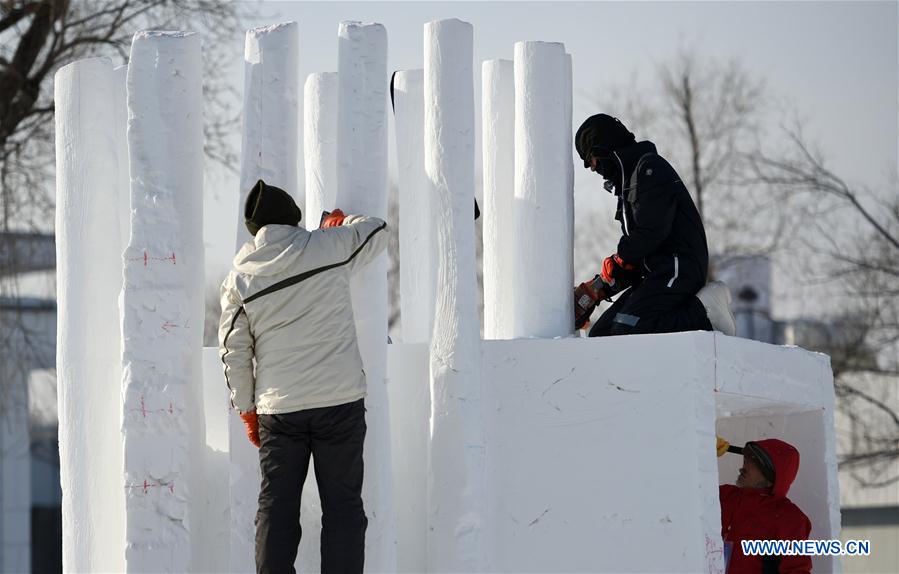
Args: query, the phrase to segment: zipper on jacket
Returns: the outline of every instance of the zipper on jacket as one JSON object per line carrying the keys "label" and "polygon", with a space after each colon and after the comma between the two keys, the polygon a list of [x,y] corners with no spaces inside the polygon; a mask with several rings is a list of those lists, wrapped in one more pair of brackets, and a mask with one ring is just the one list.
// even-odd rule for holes
{"label": "zipper on jacket", "polygon": [[679,261],[677,253],[673,254],[674,260],[674,273],[672,277],[669,281],[667,285],[668,288],[672,287],[679,274]]}
{"label": "zipper on jacket", "polygon": [[625,191],[625,175],[623,169],[623,163],[617,153],[617,151],[613,151],[613,154],[619,164],[621,176],[621,180],[620,197],[623,204],[622,208],[623,214],[624,229],[625,235],[629,236],[629,232],[627,220],[628,219],[627,206],[627,201],[624,195]]}
{"label": "zipper on jacket", "polygon": [[242,305],[235,313],[228,331],[223,339],[222,346],[227,350],[221,357],[222,364],[225,366],[225,373],[226,384],[229,390],[229,400],[231,403],[232,408],[237,408],[230,396],[233,391],[227,373],[227,365],[224,358],[230,353],[230,349],[227,348],[227,341],[234,329],[237,321],[241,313],[245,312]]}

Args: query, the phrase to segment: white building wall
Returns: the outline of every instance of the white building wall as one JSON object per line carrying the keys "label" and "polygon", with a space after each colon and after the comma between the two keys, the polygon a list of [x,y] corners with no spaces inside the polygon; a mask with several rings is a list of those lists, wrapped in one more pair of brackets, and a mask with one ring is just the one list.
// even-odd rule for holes
{"label": "white building wall", "polygon": [[[31,559],[31,486],[28,414],[27,379],[20,373],[0,366],[0,380],[5,385],[3,415],[0,421],[0,572],[9,574],[30,571]],[[4,361],[7,366],[12,364]]]}

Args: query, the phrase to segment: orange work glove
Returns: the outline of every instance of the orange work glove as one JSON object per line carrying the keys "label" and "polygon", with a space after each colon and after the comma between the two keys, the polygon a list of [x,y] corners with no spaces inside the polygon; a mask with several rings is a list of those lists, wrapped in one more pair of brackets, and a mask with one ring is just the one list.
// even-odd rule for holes
{"label": "orange work glove", "polygon": [[258,413],[254,410],[244,413],[240,413],[240,417],[244,423],[247,431],[247,435],[250,441],[255,447],[260,448]]}
{"label": "orange work glove", "polygon": [[321,221],[320,228],[325,228],[336,227],[342,225],[345,217],[345,214],[340,209],[336,209],[331,212],[323,217]]}
{"label": "orange work glove", "polygon": [[632,283],[637,269],[635,265],[624,262],[620,256],[616,253],[606,258],[603,262],[600,276],[603,282],[611,286],[618,286],[619,282],[628,284],[626,286]]}

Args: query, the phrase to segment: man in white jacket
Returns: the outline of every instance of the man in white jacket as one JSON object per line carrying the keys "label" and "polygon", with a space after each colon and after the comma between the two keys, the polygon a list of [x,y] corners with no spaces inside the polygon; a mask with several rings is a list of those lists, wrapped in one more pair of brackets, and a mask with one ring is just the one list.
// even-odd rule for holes
{"label": "man in white jacket", "polygon": [[338,209],[324,219],[321,229],[310,232],[298,226],[302,214],[288,193],[259,180],[248,197],[245,210],[246,226],[253,236],[234,257],[234,267],[221,287],[222,316],[219,331],[220,354],[233,405],[245,422],[250,440],[259,448],[262,480],[256,524],[256,563],[258,572],[292,572],[301,536],[299,518],[302,487],[311,456],[315,458],[315,473],[322,504],[321,572],[363,572],[366,521],[361,496],[363,473],[363,444],[366,431],[364,401],[366,381],[358,348],[349,288],[351,275],[384,250],[388,241],[385,221],[372,217],[345,215]]}

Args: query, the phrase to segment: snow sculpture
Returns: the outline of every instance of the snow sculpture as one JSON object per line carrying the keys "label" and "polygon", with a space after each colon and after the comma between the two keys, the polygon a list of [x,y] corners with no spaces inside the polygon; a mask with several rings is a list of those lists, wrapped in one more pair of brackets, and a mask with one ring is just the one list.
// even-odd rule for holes
{"label": "snow sculpture", "polygon": [[[403,177],[425,183],[403,184],[403,201],[436,229],[431,247],[401,245],[404,269],[433,271],[434,301],[418,305],[414,342],[387,346],[385,260],[371,264],[354,286],[353,303],[369,385],[365,501],[369,522],[366,556],[369,571],[723,571],[717,484],[733,481],[737,458],[714,458],[715,431],[736,443],[773,436],[795,443],[802,455],[801,470],[789,496],[812,518],[814,539],[836,538],[840,527],[833,424],[833,385],[827,357],[705,332],[590,339],[568,338],[571,330],[571,60],[561,44],[519,43],[514,62],[490,61],[483,68],[486,257],[488,336],[540,338],[481,341],[478,335],[472,202],[474,194],[474,103],[471,25],[444,19],[424,26],[424,70],[397,74],[397,121]],[[66,570],[251,571],[259,460],[226,404],[226,388],[215,348],[199,353],[203,313],[202,144],[199,38],[189,33],[139,32],[134,39],[128,76],[129,156],[125,158],[122,75],[103,60],[87,60],[62,69],[57,77],[60,438]],[[323,207],[386,217],[386,33],[380,25],[345,23],[339,29],[339,74],[312,75],[307,83],[307,157],[313,176],[307,225],[315,227]],[[245,147],[242,174],[297,173],[284,133],[256,130]],[[252,31],[259,63],[277,63],[281,78],[293,86],[296,26],[284,25]],[[314,483],[305,486],[300,569],[316,570],[318,558]],[[248,83],[248,108],[291,104],[289,86],[276,80]],[[120,351],[104,339],[81,338],[76,328],[88,322],[102,336],[123,330]],[[815,557],[815,571],[839,571],[837,559]],[[117,194],[130,167],[130,202]],[[513,291],[514,320],[498,298]],[[422,242],[422,231],[402,234],[401,243]],[[117,393],[115,357],[121,357],[122,394]],[[122,287],[120,312],[107,305]],[[122,208],[132,210],[130,227],[118,219]],[[123,259],[120,229],[131,230]],[[511,231],[496,216],[511,211]],[[627,360],[651,352],[655,361]],[[413,202],[429,196],[432,208]],[[393,498],[394,476],[402,497]]]}
{"label": "snow sculpture", "polygon": [[[348,213],[362,213],[387,220],[387,33],[383,25],[371,23],[341,22],[338,35],[338,165],[336,206]],[[387,320],[387,254],[384,253],[355,275],[351,282],[352,302],[360,351],[366,374],[368,388],[366,400],[368,430],[365,445],[365,478],[363,494],[369,519],[366,554],[366,570],[378,572],[396,570],[395,533],[390,453],[389,413],[386,386]]]}
{"label": "snow sculpture", "polygon": [[427,174],[436,191],[438,270],[434,331],[430,347],[431,411],[431,439],[428,460],[428,567],[430,571],[485,571],[483,508],[483,473],[485,453],[480,406],[480,341],[477,308],[473,206],[474,200],[474,145],[473,30],[469,23],[451,19],[426,23],[424,32],[425,162]]}
{"label": "snow sculpture", "polygon": [[515,162],[515,99],[513,62],[508,60],[487,60],[482,64],[482,140],[484,207],[483,234],[484,339],[507,339],[513,337],[515,310],[512,299],[514,291],[520,287],[516,281],[514,260],[510,255],[514,253],[515,231],[514,215],[515,211],[514,184]]}
{"label": "snow sculpture", "polygon": [[307,77],[304,90],[304,147],[306,186],[306,204],[303,216],[306,229],[313,230],[318,228],[323,210],[334,210],[337,191],[337,96],[338,82],[336,73],[314,73]]}
{"label": "snow sculpture", "polygon": [[63,532],[63,566],[66,571],[122,571],[125,565],[123,554],[109,549],[125,549],[125,500],[122,487],[123,454],[120,430],[122,369],[118,297],[122,287],[122,261],[121,222],[128,214],[120,209],[122,195],[127,195],[128,183],[124,77],[106,57],[78,61],[59,70],[55,76],[57,209],[56,214],[57,278],[57,375]]}
{"label": "snow sculpture", "polygon": [[515,312],[514,337],[550,337],[571,335],[573,328],[573,178],[571,174],[570,71],[570,62],[561,43],[520,42],[515,44],[515,152],[514,259],[516,288],[511,290]]}
{"label": "snow sculpture", "polygon": [[425,171],[424,148],[424,77],[422,69],[395,72],[393,99],[395,115],[397,160],[398,166],[398,193],[400,248],[400,259],[410,264],[400,267],[400,296],[403,342],[429,342],[433,328],[436,287],[436,227],[434,191]]}
{"label": "snow sculpture", "polygon": [[130,572],[186,571],[197,569],[201,560],[193,533],[201,524],[201,469],[192,463],[203,455],[204,435],[200,353],[204,318],[203,183],[202,77],[199,36],[177,32],[138,32],[133,39],[128,76],[129,142],[132,210],[130,243],[124,253],[124,282],[122,294],[122,332],[124,475],[126,524],[125,569]]}

